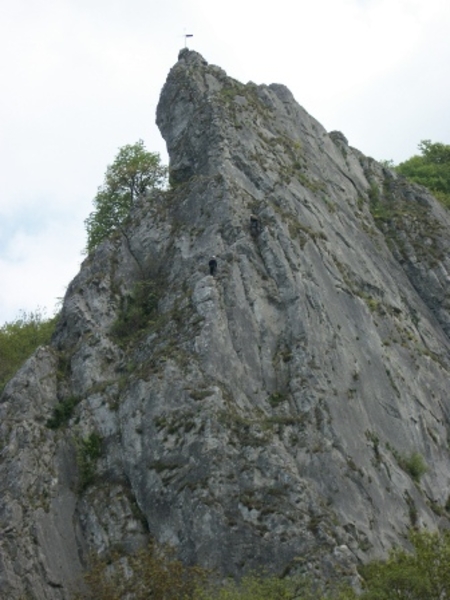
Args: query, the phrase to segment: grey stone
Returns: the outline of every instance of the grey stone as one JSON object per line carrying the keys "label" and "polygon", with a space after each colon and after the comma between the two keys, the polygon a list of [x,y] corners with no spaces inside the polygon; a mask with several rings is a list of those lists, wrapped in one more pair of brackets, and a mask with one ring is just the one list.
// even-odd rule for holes
{"label": "grey stone", "polygon": [[[411,184],[350,146],[341,132],[329,133],[297,103],[285,86],[241,84],[187,48],[168,75],[157,110],[157,121],[170,152],[171,190],[138,199],[123,232],[115,234],[86,259],[68,290],[52,346],[38,350],[7,385],[0,402],[1,461],[0,466],[0,586],[8,598],[65,599],[79,582],[91,552],[101,555],[118,546],[132,552],[150,536],[175,545],[180,558],[235,576],[261,565],[276,573],[303,570],[325,579],[339,573],[358,586],[357,564],[386,554],[393,544],[402,544],[412,523],[432,530],[449,525],[446,509],[450,488],[448,377],[449,373],[449,215],[425,189]],[[118,338],[113,327],[144,281],[158,302],[134,336]],[[57,403],[75,400],[71,419],[54,430],[46,425]],[[407,461],[417,452],[428,468],[417,482]],[[83,458],[83,444],[94,434],[100,442],[100,456]],[[260,231],[252,236],[249,214],[259,215]],[[217,255],[217,276],[209,276],[208,259]]]}

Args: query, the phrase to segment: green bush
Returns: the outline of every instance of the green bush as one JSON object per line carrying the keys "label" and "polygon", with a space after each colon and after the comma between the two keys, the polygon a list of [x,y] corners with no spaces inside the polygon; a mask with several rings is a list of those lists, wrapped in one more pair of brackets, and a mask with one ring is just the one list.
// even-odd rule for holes
{"label": "green bush", "polygon": [[54,407],[52,417],[47,420],[46,426],[51,429],[56,429],[61,426],[67,424],[71,417],[75,408],[80,401],[80,398],[72,396],[66,399],[65,399],[60,402]]}
{"label": "green bush", "polygon": [[270,405],[274,408],[281,404],[287,400],[286,395],[281,392],[274,392],[268,397],[268,401]]}
{"label": "green bush", "polygon": [[428,188],[443,205],[450,209],[450,145],[446,145],[441,143],[433,143],[429,140],[422,140],[419,145],[420,156],[416,155],[395,167],[396,171],[416,183],[423,185]]}
{"label": "green bush", "polygon": [[41,309],[28,313],[24,312],[15,320],[4,324],[0,329],[0,393],[8,381],[25,361],[28,357],[29,358],[38,347],[49,343],[55,328],[57,316],[50,318],[45,318],[44,313]]}
{"label": "green bush", "polygon": [[432,533],[426,532],[411,532],[410,539],[413,549],[412,553],[398,548],[393,550],[386,561],[375,561],[360,569],[364,582],[364,593],[359,597],[363,600],[390,600],[394,598],[400,600],[441,600],[450,598],[450,532]]}
{"label": "green bush", "polygon": [[400,460],[400,465],[411,477],[414,481],[418,483],[427,470],[426,464],[422,456],[417,452],[413,452],[407,457]]}
{"label": "green bush", "polygon": [[124,299],[118,318],[114,323],[111,330],[112,336],[118,341],[125,343],[129,341],[150,325],[157,314],[158,308],[158,303],[157,282],[146,280],[137,283],[134,287],[132,293]]}
{"label": "green bush", "polygon": [[78,491],[83,491],[95,480],[96,467],[96,463],[102,452],[102,438],[98,433],[94,432],[85,438],[80,438],[76,439],[77,449],[77,462],[79,479],[78,486]]}

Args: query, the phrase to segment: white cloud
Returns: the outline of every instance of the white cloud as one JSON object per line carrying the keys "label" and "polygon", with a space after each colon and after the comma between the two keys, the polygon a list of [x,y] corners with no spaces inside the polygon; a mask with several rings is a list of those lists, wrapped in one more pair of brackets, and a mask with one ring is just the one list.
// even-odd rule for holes
{"label": "white cloud", "polygon": [[22,229],[16,230],[0,258],[0,268],[2,283],[2,293],[0,297],[0,314],[4,315],[4,320],[10,321],[16,318],[21,310],[28,312],[36,310],[38,307],[46,309],[49,317],[58,303],[58,299],[64,296],[67,285],[79,268],[82,258],[80,251],[67,253],[67,249],[79,243],[81,233],[79,224],[58,219],[48,222],[38,231],[28,233]]}

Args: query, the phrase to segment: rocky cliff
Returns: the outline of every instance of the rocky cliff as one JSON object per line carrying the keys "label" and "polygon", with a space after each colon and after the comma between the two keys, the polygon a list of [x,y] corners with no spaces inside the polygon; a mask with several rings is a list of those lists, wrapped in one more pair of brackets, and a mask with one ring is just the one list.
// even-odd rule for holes
{"label": "rocky cliff", "polygon": [[[278,573],[300,568],[320,576],[353,575],[357,563],[384,555],[393,544],[403,543],[409,526],[448,527],[450,479],[448,375],[450,351],[449,276],[450,216],[425,189],[414,186],[351,147],[340,132],[329,133],[302,108],[283,85],[241,84],[194,52],[183,49],[163,88],[156,118],[170,155],[171,190],[138,200],[125,226],[88,257],[67,291],[58,328],[50,347],[40,348],[8,384],[1,399],[0,587],[4,598],[67,599],[92,553],[101,555],[113,547],[132,552],[150,536],[175,546],[181,559],[234,575],[262,565]],[[207,262],[213,253],[217,258],[217,274],[210,276]],[[258,231],[250,230],[250,214],[258,216]]]}

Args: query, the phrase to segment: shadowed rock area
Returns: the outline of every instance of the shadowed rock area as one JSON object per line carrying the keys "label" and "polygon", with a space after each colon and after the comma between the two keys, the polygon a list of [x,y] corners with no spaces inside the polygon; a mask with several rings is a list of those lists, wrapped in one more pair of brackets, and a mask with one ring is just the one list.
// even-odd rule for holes
{"label": "shadowed rock area", "polygon": [[[449,426],[449,214],[424,188],[411,184],[353,148],[340,132],[329,133],[298,104],[285,86],[240,83],[186,48],[167,77],[157,110],[157,121],[170,155],[171,189],[138,200],[125,226],[87,258],[67,291],[58,328],[50,346],[38,349],[5,388],[0,405],[0,586],[3,598],[69,599],[92,553],[102,555],[114,548],[132,552],[150,537],[174,545],[181,560],[235,576],[262,565],[277,574],[302,570],[318,578],[355,577],[355,565],[386,554],[392,544],[403,544],[409,527],[448,528],[450,483]],[[216,277],[209,275],[208,260],[214,253],[218,264]],[[258,216],[258,231],[250,229],[250,214]]]}

